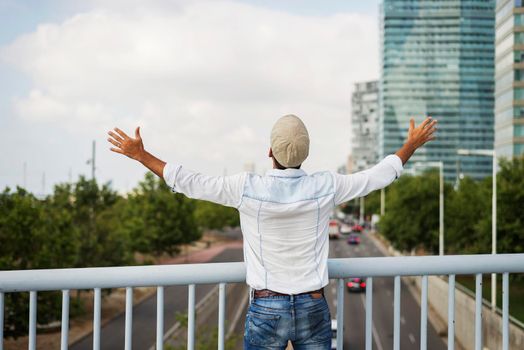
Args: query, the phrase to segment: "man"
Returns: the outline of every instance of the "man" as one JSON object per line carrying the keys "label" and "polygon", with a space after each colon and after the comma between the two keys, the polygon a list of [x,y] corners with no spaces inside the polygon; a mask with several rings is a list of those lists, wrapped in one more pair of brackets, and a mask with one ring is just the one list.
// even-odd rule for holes
{"label": "man", "polygon": [[138,127],[133,139],[117,128],[109,132],[108,141],[114,145],[111,150],[125,155],[140,162],[166,182],[173,192],[183,193],[188,197],[210,201],[238,209],[244,241],[244,257],[247,269],[246,282],[251,288],[251,300],[245,323],[244,349],[285,349],[288,341],[292,342],[294,349],[331,349],[331,316],[322,290],[328,283],[328,226],[330,214],[335,206],[378,189],[384,188],[399,177],[404,165],[417,148],[434,138],[437,121],[427,117],[417,128],[411,118],[407,140],[403,147],[368,170],[349,175],[343,175],[326,171],[307,175],[300,167],[309,154],[309,135],[303,122],[295,115],[287,115],[277,121],[271,132],[269,155],[273,161],[273,168],[263,176],[250,173],[242,173],[231,176],[207,176],[191,171],[176,163],[165,163],[149,153],[144,148]]}

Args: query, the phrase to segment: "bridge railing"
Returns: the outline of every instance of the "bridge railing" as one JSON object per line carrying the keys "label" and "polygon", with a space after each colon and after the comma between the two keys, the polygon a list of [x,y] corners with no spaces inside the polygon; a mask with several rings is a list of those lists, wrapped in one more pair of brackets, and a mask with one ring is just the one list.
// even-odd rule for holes
{"label": "bridge railing", "polygon": [[[193,350],[195,342],[195,285],[200,284],[219,284],[218,349],[224,349],[224,329],[226,294],[226,283],[245,282],[245,264],[240,262],[199,264],[63,269],[0,271],[0,350],[3,350],[4,293],[29,292],[29,350],[36,350],[37,296],[38,291],[62,290],[61,350],[67,349],[69,328],[69,302],[70,290],[81,289],[94,289],[93,349],[98,350],[100,346],[101,314],[101,290],[105,288],[126,288],[125,325],[125,350],[131,350],[133,291],[134,287],[157,286],[157,310],[156,343],[157,349],[163,349],[164,322],[164,287],[174,285],[188,285],[188,333],[187,348]],[[454,311],[455,275],[475,275],[476,284],[475,349],[482,349],[482,274],[502,273],[502,349],[507,350],[509,346],[509,273],[524,273],[524,254],[429,256],[419,257],[376,257],[332,259],[328,260],[329,278],[337,280],[337,329],[344,330],[344,278],[366,275],[365,346],[368,350],[372,348],[372,312],[373,278],[378,277],[394,277],[394,350],[400,349],[400,310],[401,276],[420,276],[422,280],[421,299],[420,349],[427,349],[428,275],[449,275],[448,330],[448,349],[454,349],[454,335],[455,315]],[[343,349],[343,331],[338,331],[337,336],[337,349]]]}

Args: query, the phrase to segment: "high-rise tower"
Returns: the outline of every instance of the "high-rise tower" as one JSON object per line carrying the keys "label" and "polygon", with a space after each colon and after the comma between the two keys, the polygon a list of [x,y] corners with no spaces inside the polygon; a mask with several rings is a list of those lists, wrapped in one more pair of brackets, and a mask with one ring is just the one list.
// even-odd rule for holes
{"label": "high-rise tower", "polygon": [[498,157],[510,157],[524,154],[524,13],[523,0],[497,0],[496,8],[495,63],[495,148]]}
{"label": "high-rise tower", "polygon": [[456,149],[493,149],[494,105],[494,48],[495,0],[445,0],[437,1],[383,0],[380,10],[381,58],[379,143],[380,157],[395,152],[405,140],[410,117],[415,117],[417,124],[426,116],[431,116],[439,120],[437,138],[418,151],[408,165],[418,161],[443,161],[445,179],[453,181],[460,172],[478,179],[491,174],[492,160],[486,157],[460,157],[460,164]]}

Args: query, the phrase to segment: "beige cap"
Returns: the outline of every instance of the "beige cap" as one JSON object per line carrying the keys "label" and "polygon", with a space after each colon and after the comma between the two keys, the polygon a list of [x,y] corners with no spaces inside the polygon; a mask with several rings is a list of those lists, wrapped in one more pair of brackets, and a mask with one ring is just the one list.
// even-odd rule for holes
{"label": "beige cap", "polygon": [[280,118],[275,124],[272,129],[270,142],[273,156],[278,162],[280,164],[285,167],[296,167],[302,164],[309,154],[309,137],[307,129],[301,119],[294,115],[287,115]]}

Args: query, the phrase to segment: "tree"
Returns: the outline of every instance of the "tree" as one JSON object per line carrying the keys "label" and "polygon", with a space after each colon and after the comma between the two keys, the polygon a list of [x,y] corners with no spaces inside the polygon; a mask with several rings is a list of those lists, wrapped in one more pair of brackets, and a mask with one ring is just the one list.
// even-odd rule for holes
{"label": "tree", "polygon": [[522,211],[524,207],[524,156],[520,156],[507,161],[503,159],[500,163],[500,170],[497,177],[497,206],[498,253],[524,253],[524,216]]}
{"label": "tree", "polygon": [[239,215],[237,210],[233,208],[220,205],[206,201],[196,201],[196,206],[195,215],[196,221],[201,228],[208,229],[222,229],[225,227],[234,227],[239,225]]}
{"label": "tree", "polygon": [[[410,250],[418,248],[424,248],[433,253],[438,253],[439,213],[439,176],[436,170],[428,170],[421,176],[404,175],[388,189],[386,213],[379,223],[379,229],[392,243],[395,247],[401,250]],[[451,190],[451,185],[445,184],[445,199]]]}
{"label": "tree", "polygon": [[180,194],[173,194],[167,185],[160,179],[156,179],[152,173],[147,173],[144,179],[128,198],[127,205],[124,210],[124,228],[131,239],[134,250],[144,253],[152,253],[156,254],[167,253],[171,255],[178,252],[178,244],[191,242],[201,237],[201,233],[197,226],[194,215],[195,202]]}

